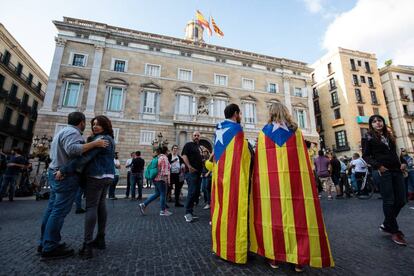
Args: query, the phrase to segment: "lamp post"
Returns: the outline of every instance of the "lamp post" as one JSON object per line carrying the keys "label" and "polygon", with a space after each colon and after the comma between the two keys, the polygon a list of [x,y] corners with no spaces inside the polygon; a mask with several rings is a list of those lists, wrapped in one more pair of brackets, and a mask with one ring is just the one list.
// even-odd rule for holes
{"label": "lamp post", "polygon": [[160,148],[164,146],[168,146],[168,140],[163,138],[163,136],[161,132],[158,132],[160,133],[156,136],[158,137],[154,139],[151,143],[153,147],[153,149],[158,148]]}
{"label": "lamp post", "polygon": [[41,161],[43,161],[46,163],[49,156],[49,151],[53,138],[54,137],[50,136],[49,137],[45,134],[40,138],[36,135],[33,140],[33,145],[34,149],[33,152],[33,156],[38,158],[38,163],[36,172],[36,176],[38,175]]}

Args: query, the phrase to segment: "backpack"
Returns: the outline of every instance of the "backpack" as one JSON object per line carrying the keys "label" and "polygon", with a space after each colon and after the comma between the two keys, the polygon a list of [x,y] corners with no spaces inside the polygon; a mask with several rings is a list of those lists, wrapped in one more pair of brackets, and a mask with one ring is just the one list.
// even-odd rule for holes
{"label": "backpack", "polygon": [[147,167],[144,174],[145,178],[149,180],[152,180],[157,176],[158,172],[158,157],[154,157],[156,158],[153,158],[149,165]]}

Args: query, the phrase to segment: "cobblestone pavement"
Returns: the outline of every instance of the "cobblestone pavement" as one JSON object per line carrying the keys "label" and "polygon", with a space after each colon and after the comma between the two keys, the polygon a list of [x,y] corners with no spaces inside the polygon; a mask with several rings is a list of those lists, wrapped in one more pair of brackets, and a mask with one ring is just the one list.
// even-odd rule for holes
{"label": "cobblestone pavement", "polygon": [[[275,270],[270,268],[263,259],[257,256],[250,258],[247,265],[235,265],[221,260],[211,253],[209,218],[209,212],[198,207],[195,212],[201,217],[197,222],[189,224],[184,221],[184,209],[171,207],[172,217],[159,217],[159,202],[153,202],[148,208],[147,216],[139,216],[136,202],[123,199],[107,202],[109,214],[107,230],[107,250],[95,251],[95,258],[85,261],[76,256],[68,259],[45,262],[40,262],[40,258],[35,252],[41,217],[47,201],[35,201],[31,198],[23,198],[11,203],[6,200],[0,203],[0,275],[162,275],[295,275],[290,266],[285,265]],[[305,275],[414,275],[414,209],[409,208],[413,203],[404,208],[399,217],[400,227],[404,232],[410,245],[406,247],[397,246],[386,236],[377,230],[382,219],[381,200],[376,199],[366,200],[351,199],[329,201],[322,199],[323,212],[336,267],[327,269],[314,269],[306,268]],[[83,236],[83,223],[84,215],[77,215],[71,212],[66,219],[62,234],[64,241],[78,250]]]}

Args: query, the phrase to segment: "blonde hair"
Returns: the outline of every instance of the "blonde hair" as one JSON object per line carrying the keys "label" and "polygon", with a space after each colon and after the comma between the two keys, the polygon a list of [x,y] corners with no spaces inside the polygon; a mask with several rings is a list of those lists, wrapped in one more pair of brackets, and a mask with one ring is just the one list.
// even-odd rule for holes
{"label": "blonde hair", "polygon": [[276,122],[279,123],[285,123],[289,129],[291,129],[296,132],[297,127],[298,127],[296,122],[294,122],[294,121],[288,110],[286,106],[281,103],[277,102],[278,103],[272,103],[269,109],[269,118],[268,123]]}

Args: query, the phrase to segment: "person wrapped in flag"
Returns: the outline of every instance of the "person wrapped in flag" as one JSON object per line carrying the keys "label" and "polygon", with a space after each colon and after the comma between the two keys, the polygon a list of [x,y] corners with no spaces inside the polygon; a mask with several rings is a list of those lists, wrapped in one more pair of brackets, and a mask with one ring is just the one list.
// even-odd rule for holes
{"label": "person wrapped in flag", "polygon": [[319,267],[333,267],[334,263],[325,227],[312,169],[306,146],[301,132],[291,117],[287,108],[282,103],[273,103],[270,108],[268,125],[267,123],[259,134],[255,155],[253,174],[253,182],[250,196],[249,215],[250,251],[270,259],[272,267],[277,267],[277,263],[284,262],[295,264],[295,271],[302,271],[304,266]]}
{"label": "person wrapped in flag", "polygon": [[225,260],[236,263],[243,264],[247,262],[248,244],[248,198],[250,174],[251,155],[249,149],[247,140],[245,140],[243,130],[240,124],[240,108],[235,104],[229,104],[224,111],[226,120],[217,125],[215,135],[214,154],[211,155],[210,161],[206,161],[206,168],[212,171],[211,214],[212,249],[215,254]]}

